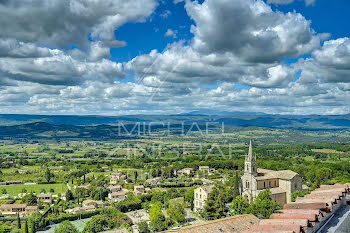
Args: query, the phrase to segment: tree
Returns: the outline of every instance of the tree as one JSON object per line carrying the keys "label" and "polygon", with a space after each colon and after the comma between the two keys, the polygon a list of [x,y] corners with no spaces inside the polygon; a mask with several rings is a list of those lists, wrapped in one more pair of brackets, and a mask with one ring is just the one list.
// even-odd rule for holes
{"label": "tree", "polygon": [[190,187],[192,188],[188,189],[187,193],[186,193],[184,198],[185,200],[189,205],[192,211],[194,207],[194,191],[195,187]]}
{"label": "tree", "polygon": [[237,215],[240,215],[245,213],[249,206],[249,204],[248,200],[247,200],[241,196],[236,196],[236,197],[233,201],[230,207],[233,212]]}
{"label": "tree", "polygon": [[27,220],[24,225],[23,233],[29,233],[28,229],[28,225]]}
{"label": "tree", "polygon": [[139,233],[149,233],[151,232],[146,221],[143,221],[139,223],[138,227],[139,229],[138,228]]}
{"label": "tree", "polygon": [[55,229],[54,233],[78,233],[78,231],[72,223],[67,220],[65,221],[64,221],[60,223],[58,228],[56,229]]}
{"label": "tree", "polygon": [[21,221],[19,215],[19,213],[17,213],[17,225],[18,229],[21,229]]}
{"label": "tree", "polygon": [[107,217],[103,215],[98,215],[93,217],[92,217],[86,224],[84,228],[83,233],[95,233],[103,231],[106,229],[114,228],[115,226],[115,225],[114,221],[112,221]]}
{"label": "tree", "polygon": [[149,218],[151,222],[150,225],[151,229],[156,232],[165,230],[166,229],[165,218],[164,214],[162,212],[162,203],[160,202],[156,202],[151,206],[150,211],[150,218]]}
{"label": "tree", "polygon": [[240,182],[239,171],[236,171],[235,174],[234,189],[234,197],[240,196]]}
{"label": "tree", "polygon": [[4,187],[1,191],[2,194],[7,194],[7,191]]}
{"label": "tree", "polygon": [[22,198],[22,202],[25,203],[30,206],[36,205],[38,201],[37,198],[37,196],[33,193],[32,192],[27,194]]}
{"label": "tree", "polygon": [[71,190],[69,188],[66,192],[66,201],[74,200],[74,196]]}
{"label": "tree", "polygon": [[185,220],[186,214],[185,207],[185,203],[181,200],[173,200],[169,202],[169,205],[167,210],[167,214],[170,218],[172,220],[175,222],[179,223],[183,223]]}
{"label": "tree", "polygon": [[44,175],[44,176],[48,183],[50,183],[52,176],[51,172],[49,168],[46,168]]}
{"label": "tree", "polygon": [[28,224],[31,230],[31,231],[29,232],[34,233],[40,228],[45,225],[44,223],[44,219],[40,213],[35,213],[33,214],[29,217],[27,221],[28,221]]}
{"label": "tree", "polygon": [[221,191],[216,187],[214,187],[212,191],[209,194],[206,203],[204,207],[204,210],[202,214],[203,217],[209,220],[213,220],[218,219],[223,215],[223,210],[224,204],[223,195]]}
{"label": "tree", "polygon": [[1,223],[0,224],[0,232],[3,233],[10,233],[12,229],[11,227],[5,224]]}
{"label": "tree", "polygon": [[307,194],[301,191],[297,190],[298,191],[293,192],[291,196],[291,201],[294,202],[295,202],[298,197],[303,197]]}
{"label": "tree", "polygon": [[249,213],[253,214],[259,218],[265,218],[263,219],[269,218],[271,214],[278,210],[282,208],[277,202],[273,201],[272,200],[270,196],[270,189],[263,190],[265,191],[259,193],[255,201],[251,204],[247,210]]}

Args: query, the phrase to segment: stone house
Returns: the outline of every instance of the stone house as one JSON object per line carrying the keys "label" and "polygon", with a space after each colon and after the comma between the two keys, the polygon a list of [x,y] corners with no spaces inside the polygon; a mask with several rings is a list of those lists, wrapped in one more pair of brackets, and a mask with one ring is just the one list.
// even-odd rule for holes
{"label": "stone house", "polygon": [[203,210],[207,199],[209,194],[212,190],[214,186],[203,186],[194,190],[194,211],[199,212]]}
{"label": "stone house", "polygon": [[53,202],[52,194],[48,193],[49,194],[42,193],[37,196],[38,198],[38,202],[43,202],[45,204],[52,204]]}

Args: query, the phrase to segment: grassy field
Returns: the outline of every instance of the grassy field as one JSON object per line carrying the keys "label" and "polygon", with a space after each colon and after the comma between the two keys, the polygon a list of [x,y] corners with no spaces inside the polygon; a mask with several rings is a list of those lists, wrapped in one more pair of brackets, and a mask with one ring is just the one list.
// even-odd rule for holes
{"label": "grassy field", "polygon": [[332,149],[312,149],[313,152],[326,153],[330,153],[341,154],[345,152],[343,152]]}
{"label": "grassy field", "polygon": [[49,192],[51,188],[54,189],[54,193],[57,193],[55,194],[66,192],[67,188],[66,184],[61,183],[59,184],[46,184],[26,185],[16,185],[4,186],[0,186],[0,190],[6,189],[7,193],[11,196],[15,196],[22,192],[23,189],[26,189],[28,193],[29,192],[35,192],[36,194],[40,193],[41,190],[44,189],[47,191],[45,192]]}

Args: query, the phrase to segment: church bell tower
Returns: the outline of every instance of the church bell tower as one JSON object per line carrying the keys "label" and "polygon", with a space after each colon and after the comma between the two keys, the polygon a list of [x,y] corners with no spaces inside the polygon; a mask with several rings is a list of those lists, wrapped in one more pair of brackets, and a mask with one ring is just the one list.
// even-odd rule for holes
{"label": "church bell tower", "polygon": [[245,163],[244,173],[253,175],[253,176],[257,175],[257,162],[256,157],[253,152],[252,143],[251,139],[250,141],[249,150],[247,156],[246,154]]}

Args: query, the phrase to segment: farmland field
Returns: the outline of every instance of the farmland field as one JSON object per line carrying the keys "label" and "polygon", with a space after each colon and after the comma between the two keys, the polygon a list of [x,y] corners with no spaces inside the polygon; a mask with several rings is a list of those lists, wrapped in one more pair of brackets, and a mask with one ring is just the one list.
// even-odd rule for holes
{"label": "farmland field", "polygon": [[68,189],[67,188],[66,184],[60,183],[56,184],[45,184],[25,185],[18,185],[0,186],[0,188],[1,190],[6,189],[8,195],[9,194],[11,196],[15,196],[22,192],[23,189],[26,189],[28,193],[29,192],[35,192],[36,194],[40,193],[42,189],[45,189],[46,192],[49,192],[51,188],[52,189],[54,190],[54,193],[62,193],[66,191]]}

